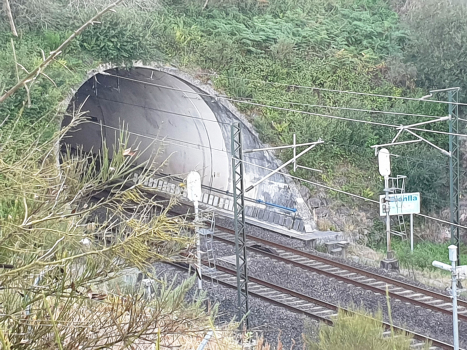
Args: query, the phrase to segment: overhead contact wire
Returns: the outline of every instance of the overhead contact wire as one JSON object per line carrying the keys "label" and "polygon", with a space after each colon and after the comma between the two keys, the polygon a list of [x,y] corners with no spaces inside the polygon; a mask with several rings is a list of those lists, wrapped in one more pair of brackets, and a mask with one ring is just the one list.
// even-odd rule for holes
{"label": "overhead contact wire", "polygon": [[[282,172],[279,173],[282,175],[294,179],[311,184],[316,186],[321,187],[337,192],[354,197],[359,199],[377,204],[379,204],[379,202],[375,200],[361,196],[348,192],[318,183],[314,182],[304,179]],[[440,219],[427,215],[419,213],[420,214],[414,214],[425,218],[440,222],[446,224],[455,226],[460,228],[467,229],[467,226],[463,226],[458,224],[452,223],[448,221]],[[254,164],[243,160],[242,162],[246,164],[267,170],[274,171],[274,169],[272,169]]]}
{"label": "overhead contact wire", "polygon": [[[272,85],[306,89],[313,90],[337,93],[359,95],[373,97],[378,97],[392,99],[397,99],[413,101],[422,102],[427,102],[448,104],[464,106],[467,106],[467,103],[452,102],[436,100],[431,100],[419,98],[415,98],[400,96],[394,96],[390,95],[378,94],[359,92],[348,90],[343,90],[323,88],[291,84],[272,82],[262,80],[258,80],[238,77],[222,77],[226,79],[231,79],[242,80]],[[208,75],[215,76],[220,77],[216,74],[204,73],[199,73],[199,75]]]}
{"label": "overhead contact wire", "polygon": [[[335,119],[352,122],[357,122],[379,126],[390,127],[396,129],[401,127],[401,125],[396,125],[384,123],[348,118],[335,116],[324,114],[308,112],[299,110],[263,104],[257,103],[231,98],[225,95],[215,95],[187,90],[181,89],[159,84],[139,80],[107,73],[99,73],[106,75],[152,86],[186,93],[209,97],[217,99],[219,98],[234,102],[258,106],[259,107],[269,108],[279,110],[304,114],[309,115]],[[467,136],[467,134],[463,134],[451,133],[433,130],[415,128],[411,128],[411,130],[450,135],[457,136]],[[435,100],[430,102],[436,102]],[[441,103],[444,101],[438,101]]]}

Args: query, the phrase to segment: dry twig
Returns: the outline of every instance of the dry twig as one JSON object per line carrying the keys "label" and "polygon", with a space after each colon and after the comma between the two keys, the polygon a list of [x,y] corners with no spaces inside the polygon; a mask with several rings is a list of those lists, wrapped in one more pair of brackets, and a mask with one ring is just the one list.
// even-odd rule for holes
{"label": "dry twig", "polygon": [[60,55],[67,46],[80,34],[89,26],[98,23],[97,20],[104,14],[110,11],[121,2],[124,0],[119,0],[114,3],[108,6],[104,9],[98,13],[85,23],[65,40],[56,50],[52,51],[48,57],[37,67],[32,71],[24,78],[0,97],[0,103],[4,102],[8,98],[12,95],[22,87],[25,87],[29,91],[27,84],[31,84],[36,80],[38,76],[42,74],[45,69],[56,57]]}
{"label": "dry twig", "polygon": [[9,2],[9,0],[4,0],[4,8],[7,14],[9,21],[12,33],[16,38],[18,36],[15,25],[12,13]]}

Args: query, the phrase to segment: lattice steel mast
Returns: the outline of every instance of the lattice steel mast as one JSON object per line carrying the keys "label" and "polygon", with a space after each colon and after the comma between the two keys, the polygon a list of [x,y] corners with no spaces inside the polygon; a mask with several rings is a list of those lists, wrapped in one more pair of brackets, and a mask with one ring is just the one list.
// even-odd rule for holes
{"label": "lattice steel mast", "polygon": [[249,329],[249,312],[248,289],[247,251],[246,247],[245,218],[244,192],[244,175],[243,158],[241,128],[240,123],[233,123],[231,127],[231,142],[232,170],[234,210],[235,244],[237,284],[238,318],[241,322],[241,328]]}

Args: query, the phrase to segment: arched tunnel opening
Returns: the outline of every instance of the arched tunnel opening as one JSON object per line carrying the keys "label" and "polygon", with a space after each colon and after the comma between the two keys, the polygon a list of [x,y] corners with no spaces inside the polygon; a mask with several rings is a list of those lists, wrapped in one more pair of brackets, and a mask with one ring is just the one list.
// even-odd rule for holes
{"label": "arched tunnel opening", "polygon": [[[91,77],[78,89],[69,105],[69,109],[80,105],[86,121],[71,129],[64,139],[65,144],[76,149],[81,148],[85,152],[96,153],[103,148],[103,141],[111,154],[121,141],[121,128],[125,128],[129,145],[143,152],[139,156],[137,161],[142,162],[151,157],[151,150],[159,150],[157,161],[162,162],[167,159],[160,171],[161,175],[183,178],[192,170],[200,173],[204,189],[226,195],[232,194],[232,174],[230,150],[231,146],[231,123],[241,122],[243,149],[256,149],[264,147],[252,129],[247,125],[225,104],[193,83],[165,71],[151,68],[135,67],[130,69],[113,68],[103,71]],[[276,174],[262,182],[245,195],[250,203],[261,201],[269,203],[269,210],[275,210],[279,207],[298,210],[299,216],[310,217],[296,188],[281,174]],[[244,155],[244,179],[246,188],[270,173],[270,169],[277,169],[278,163],[274,156],[268,152],[256,152]],[[72,119],[68,116],[63,119],[62,126],[68,125]]]}

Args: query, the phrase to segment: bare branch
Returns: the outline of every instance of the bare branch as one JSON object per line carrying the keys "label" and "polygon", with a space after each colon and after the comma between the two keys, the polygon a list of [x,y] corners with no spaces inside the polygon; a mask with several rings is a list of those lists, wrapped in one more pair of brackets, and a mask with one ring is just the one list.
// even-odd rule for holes
{"label": "bare branch", "polygon": [[63,52],[64,49],[79,35],[89,26],[95,24],[97,19],[117,5],[124,0],[119,0],[114,3],[108,6],[93,17],[84,24],[65,40],[56,50],[51,52],[49,56],[43,62],[24,78],[0,97],[0,103],[4,102],[8,98],[12,95],[22,87],[26,87],[26,84],[35,80],[52,61]]}
{"label": "bare branch", "polygon": [[4,0],[4,7],[8,17],[12,33],[15,37],[18,37],[12,14],[9,2],[9,0]]}
{"label": "bare branch", "polygon": [[[18,83],[20,81],[18,68],[18,64],[17,59],[16,52],[13,39],[11,39],[11,43],[13,54],[15,65],[15,69],[17,80]],[[7,1],[9,0],[5,0]]]}

